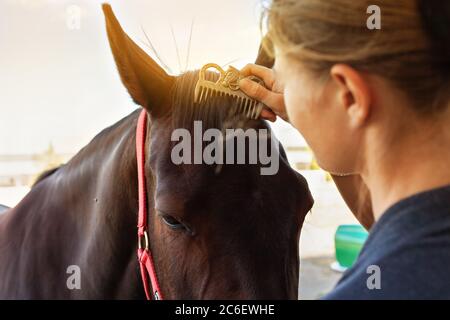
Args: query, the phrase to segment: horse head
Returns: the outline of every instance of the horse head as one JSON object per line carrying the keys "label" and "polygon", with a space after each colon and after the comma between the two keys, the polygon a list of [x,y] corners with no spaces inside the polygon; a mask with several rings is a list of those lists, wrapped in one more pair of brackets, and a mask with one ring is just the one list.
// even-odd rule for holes
{"label": "horse head", "polygon": [[[177,76],[170,76],[124,32],[109,6],[104,5],[108,37],[112,51],[122,82],[135,102],[147,111],[149,120],[145,174],[147,181],[149,216],[148,221],[149,241],[162,292],[167,299],[230,299],[251,298],[296,299],[298,292],[299,253],[298,246],[301,227],[305,216],[312,206],[313,201],[305,179],[290,167],[282,147],[273,149],[279,162],[276,174],[265,175],[261,174],[262,163],[242,164],[173,163],[173,130],[182,129],[195,135],[193,121],[202,121],[201,134],[212,127],[223,133],[227,128],[256,129],[265,129],[268,134],[264,136],[257,135],[255,139],[268,145],[278,144],[265,121],[245,119],[241,117],[230,118],[226,111],[234,101],[220,98],[201,108],[192,103],[195,84],[198,78],[198,71],[193,71]],[[264,52],[260,51],[259,61],[270,61],[261,57]],[[217,77],[212,73],[208,73],[211,78]],[[243,129],[237,136],[244,134]],[[206,140],[201,141],[203,148]]]}

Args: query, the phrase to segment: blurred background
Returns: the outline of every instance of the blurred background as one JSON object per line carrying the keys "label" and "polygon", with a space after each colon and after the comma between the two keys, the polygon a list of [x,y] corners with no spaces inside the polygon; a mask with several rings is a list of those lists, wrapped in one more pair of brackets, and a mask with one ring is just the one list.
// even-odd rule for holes
{"label": "blurred background", "polygon": [[[35,178],[43,171],[67,161],[102,129],[116,122],[137,108],[120,82],[108,44],[100,0],[0,0],[0,203],[11,206],[16,205],[28,191]],[[260,19],[262,8],[262,0],[229,0],[225,1],[207,0],[180,1],[176,0],[109,0],[124,29],[136,42],[154,58],[153,46],[168,72],[175,75],[190,69],[197,69],[209,61],[225,66],[229,64],[239,68],[255,60],[261,38]],[[343,202],[328,175],[317,167],[312,154],[301,136],[288,123],[278,120],[272,126],[287,151],[290,163],[306,177],[315,199],[315,205],[308,215],[302,230],[300,245],[301,264],[300,299],[311,299],[319,297],[330,290],[341,275],[330,268],[335,252],[334,236],[338,225],[357,223]]]}

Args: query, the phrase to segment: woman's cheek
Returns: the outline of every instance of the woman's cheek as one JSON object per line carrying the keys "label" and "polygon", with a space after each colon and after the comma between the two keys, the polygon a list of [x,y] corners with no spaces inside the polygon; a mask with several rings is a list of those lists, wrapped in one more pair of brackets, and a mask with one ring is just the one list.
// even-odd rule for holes
{"label": "woman's cheek", "polygon": [[313,97],[307,92],[294,88],[285,88],[285,102],[288,116],[291,123],[302,135],[313,152],[315,156],[322,166],[327,167],[329,162],[327,149],[328,149],[327,136],[328,130],[330,130],[330,123],[326,124],[326,115],[321,112],[322,107],[318,101],[314,101]]}
{"label": "woman's cheek", "polygon": [[308,141],[311,124],[311,115],[308,109],[308,103],[309,99],[301,93],[301,91],[296,88],[292,88],[286,87],[284,93],[287,114],[290,122],[304,137]]}
{"label": "woman's cheek", "polygon": [[301,102],[299,98],[293,90],[289,87],[285,87],[284,92],[284,96],[286,108],[286,112],[290,122],[296,129],[300,130],[297,125],[298,125],[298,120],[300,119],[301,115]]}

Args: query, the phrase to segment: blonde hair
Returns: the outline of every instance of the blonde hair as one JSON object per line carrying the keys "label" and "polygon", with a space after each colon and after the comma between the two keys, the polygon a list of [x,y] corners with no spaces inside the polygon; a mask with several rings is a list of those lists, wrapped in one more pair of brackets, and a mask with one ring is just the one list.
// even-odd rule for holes
{"label": "blonde hair", "polygon": [[[388,0],[384,1],[362,0],[274,0],[266,11],[268,35],[269,42],[264,43],[269,52],[273,53],[270,42],[282,52],[298,59],[309,69],[319,76],[328,76],[331,66],[337,63],[345,63],[359,70],[379,75],[388,79],[397,87],[407,93],[417,111],[427,113],[445,109],[449,105],[450,95],[449,46],[437,48],[442,42],[450,43],[447,24],[450,19],[450,1],[441,1],[441,6],[446,8],[437,7],[442,19],[437,22],[439,26],[433,25],[434,29],[446,33],[438,35],[441,39],[435,39],[424,21],[425,15],[420,12],[429,13],[430,9],[436,11],[435,1],[434,8],[426,4],[435,0]],[[369,30],[366,25],[368,16],[367,9],[373,3],[381,8],[381,30]],[[432,12],[433,17],[427,22],[434,23],[431,19],[436,19],[437,12]]]}

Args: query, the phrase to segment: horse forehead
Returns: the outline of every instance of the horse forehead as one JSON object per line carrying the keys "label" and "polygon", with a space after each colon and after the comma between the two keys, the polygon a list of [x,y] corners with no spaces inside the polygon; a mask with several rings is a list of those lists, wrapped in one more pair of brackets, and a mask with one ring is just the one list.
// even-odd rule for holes
{"label": "horse forehead", "polygon": [[[224,191],[228,194],[252,196],[250,198],[260,198],[261,194],[266,185],[255,183],[248,184],[249,181],[258,181],[261,179],[254,179],[258,172],[249,167],[238,165],[232,170],[227,169],[228,166],[235,167],[232,165],[223,165],[221,170],[220,165],[213,168],[209,165],[175,165],[171,159],[171,149],[173,145],[171,142],[171,127],[169,121],[156,121],[152,126],[149,149],[150,163],[151,169],[156,179],[155,192],[155,196],[157,203],[166,205],[170,203],[176,203],[181,204],[193,199],[199,194],[212,196],[211,192],[215,190],[219,192]],[[299,184],[295,172],[283,161],[279,161],[280,169],[278,174],[289,180],[284,180],[285,183],[289,182],[290,187],[296,188]],[[263,121],[259,121],[253,123],[257,129],[267,129],[270,138],[274,138],[278,142],[274,136],[269,125]],[[266,177],[263,180],[269,181],[272,186],[280,185],[280,181],[275,177]],[[279,155],[281,160],[283,152],[281,146]],[[246,188],[240,188],[241,183]],[[280,196],[283,197],[284,193]]]}
{"label": "horse forehead", "polygon": [[155,191],[156,202],[165,206],[170,205],[182,204],[191,199],[197,194],[199,190],[203,190],[209,184],[205,183],[204,174],[205,168],[201,165],[176,165],[164,155],[161,154],[155,158],[154,168],[152,167],[154,177],[156,178]]}

